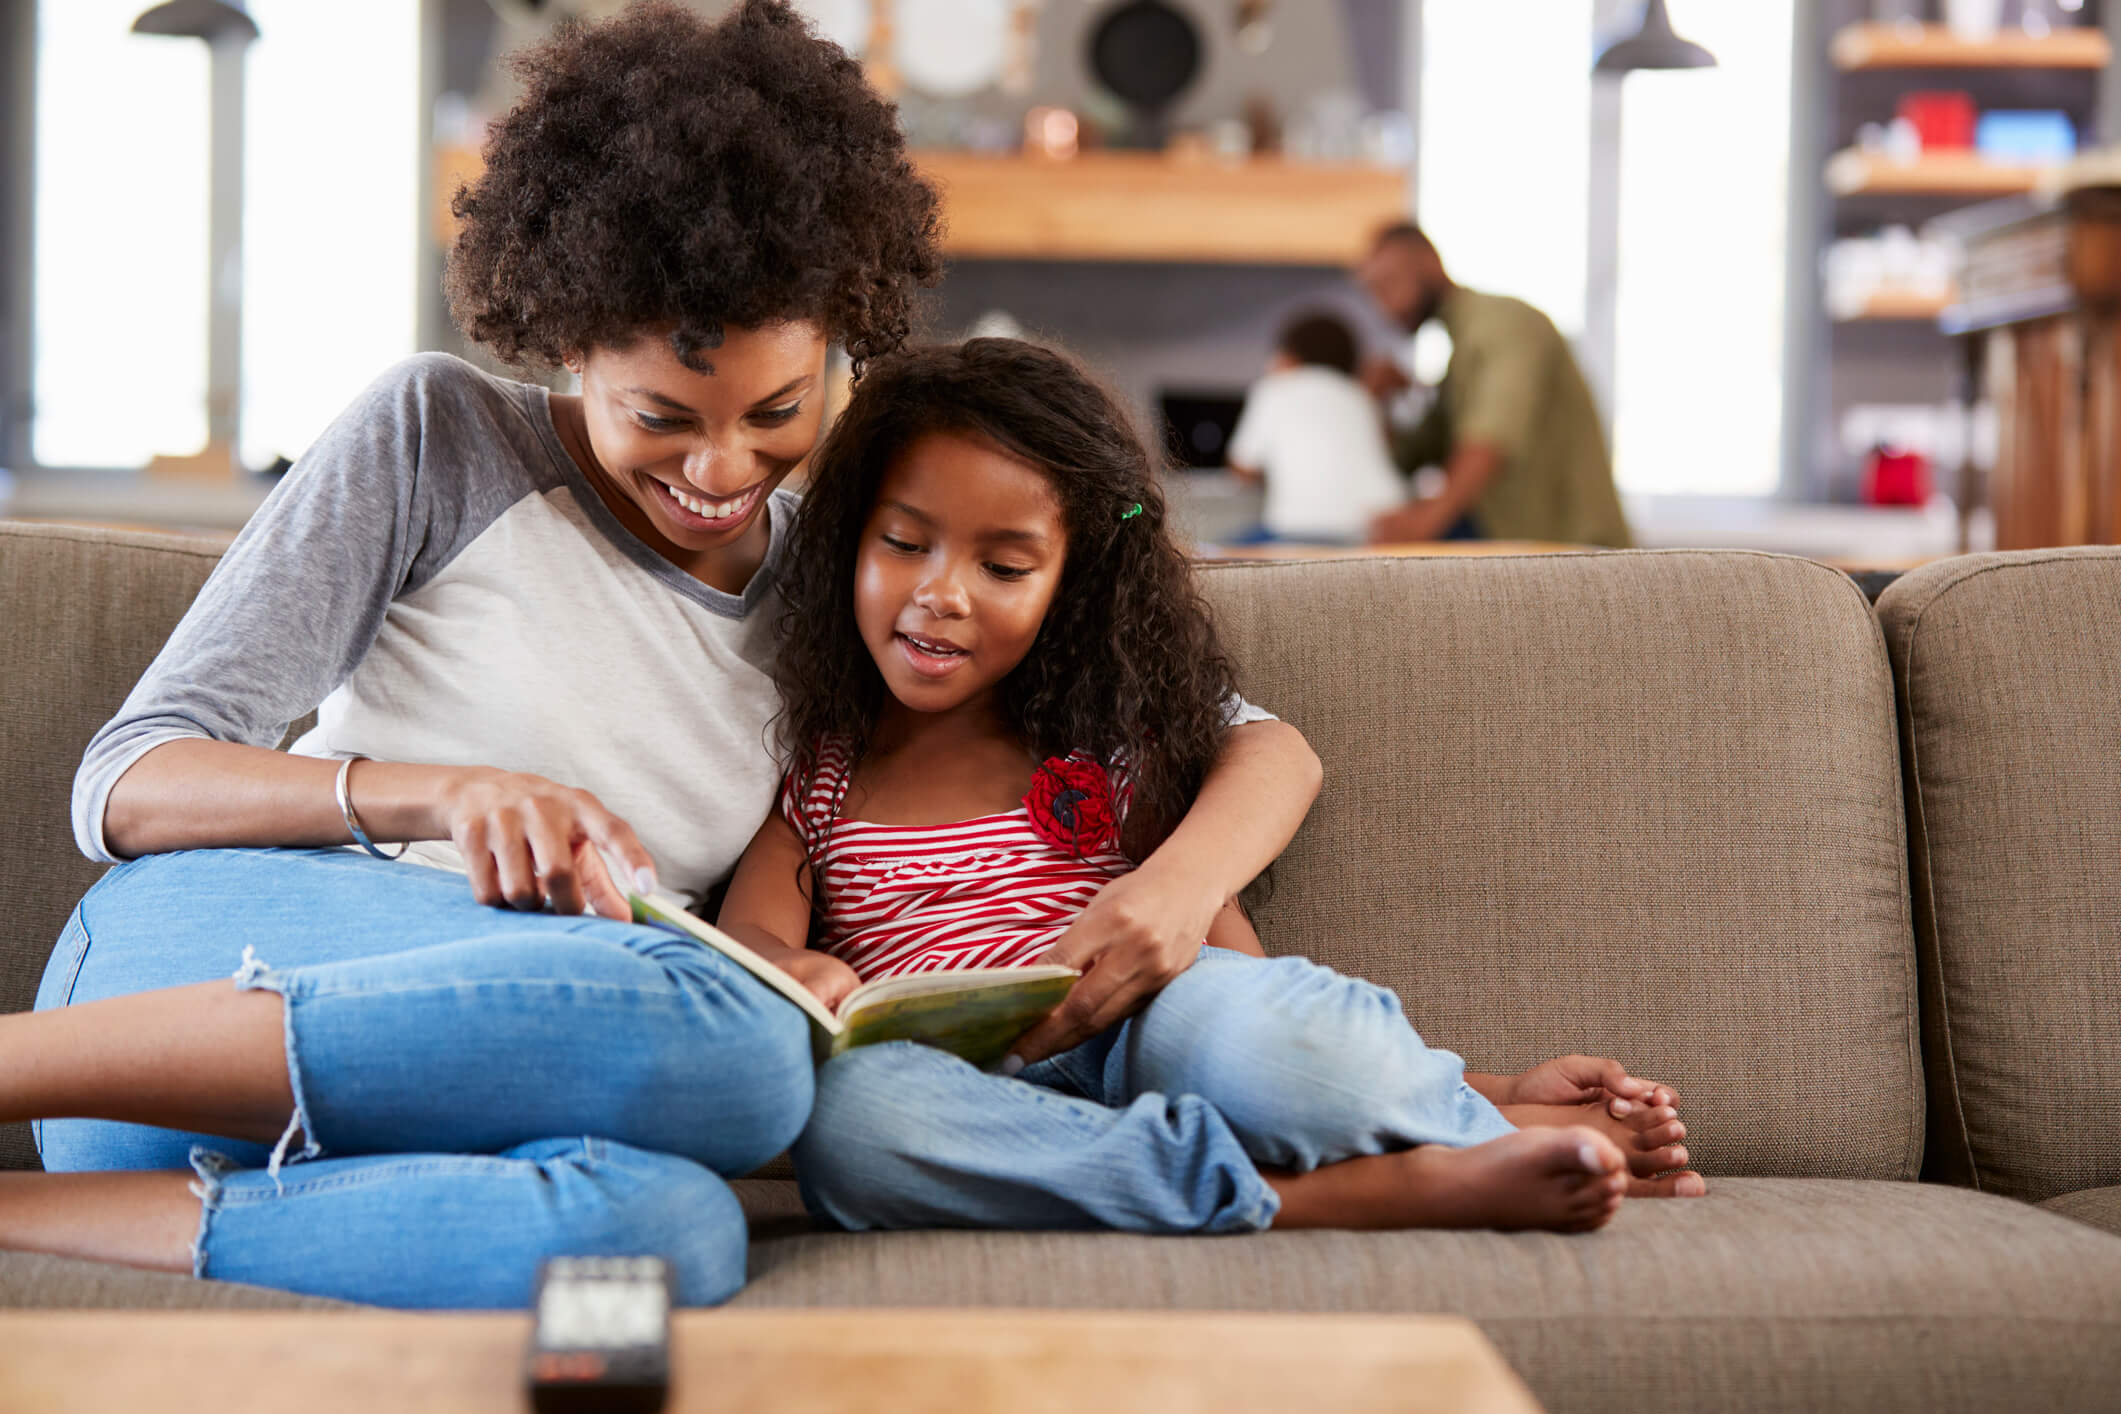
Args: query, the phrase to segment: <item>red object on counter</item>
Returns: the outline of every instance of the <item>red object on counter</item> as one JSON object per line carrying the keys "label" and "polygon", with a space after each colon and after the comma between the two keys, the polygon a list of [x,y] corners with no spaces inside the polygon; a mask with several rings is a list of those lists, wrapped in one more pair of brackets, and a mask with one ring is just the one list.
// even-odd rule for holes
{"label": "red object on counter", "polygon": [[1916,131],[1923,150],[1968,149],[1974,145],[1977,111],[1971,95],[1964,91],[1914,91],[1901,96],[1897,108],[1898,116],[1907,120]]}
{"label": "red object on counter", "polygon": [[1922,506],[1930,498],[1932,487],[1930,468],[1926,457],[1921,453],[1882,445],[1873,449],[1865,461],[1862,492],[1864,501],[1871,505]]}

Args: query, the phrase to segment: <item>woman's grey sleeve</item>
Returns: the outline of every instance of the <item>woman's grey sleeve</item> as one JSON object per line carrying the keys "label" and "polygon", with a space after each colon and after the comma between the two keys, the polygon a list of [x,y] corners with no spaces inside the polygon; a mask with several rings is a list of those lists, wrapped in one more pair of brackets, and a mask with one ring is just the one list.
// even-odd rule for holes
{"label": "woman's grey sleeve", "polygon": [[278,745],[289,724],[315,707],[367,653],[391,600],[405,581],[415,543],[415,491],[426,410],[427,359],[415,359],[386,373],[328,428],[246,525],[115,717],[92,738],[77,773],[72,794],[72,822],[77,845],[91,860],[117,862],[104,837],[104,813],[114,784],[146,752],[173,739],[197,737],[269,747]]}

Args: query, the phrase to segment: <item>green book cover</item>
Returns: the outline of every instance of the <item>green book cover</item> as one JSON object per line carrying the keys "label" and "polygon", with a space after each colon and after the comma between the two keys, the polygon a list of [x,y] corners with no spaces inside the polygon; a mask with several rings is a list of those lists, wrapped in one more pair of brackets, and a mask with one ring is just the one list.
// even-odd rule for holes
{"label": "green book cover", "polygon": [[856,988],[834,1013],[794,978],[739,941],[689,912],[673,896],[625,891],[636,921],[687,935],[729,957],[803,1011],[811,1022],[814,1053],[820,1062],[854,1047],[904,1039],[946,1050],[984,1068],[998,1064],[1017,1040],[1061,1004],[1080,972],[1058,965],[942,971],[879,979]]}

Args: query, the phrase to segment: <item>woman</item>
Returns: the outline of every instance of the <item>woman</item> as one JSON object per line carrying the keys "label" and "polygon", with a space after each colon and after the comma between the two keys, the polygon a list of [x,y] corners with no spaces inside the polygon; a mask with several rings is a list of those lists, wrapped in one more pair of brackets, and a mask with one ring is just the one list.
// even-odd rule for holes
{"label": "woman", "polygon": [[[746,1232],[726,1183],[789,1144],[807,1118],[812,1080],[802,1017],[715,954],[628,921],[597,851],[697,896],[725,877],[770,804],[774,587],[791,499],[776,489],[817,437],[827,342],[840,339],[858,364],[903,340],[913,288],[938,275],[934,197],[909,167],[888,106],[779,2],[752,0],[719,26],[663,4],[560,35],[517,60],[527,92],[489,140],[485,175],[461,197],[448,292],[460,326],[510,362],[568,365],[582,392],[558,397],[430,354],[387,372],[315,445],[238,540],[119,715],[92,741],[76,785],[75,831],[90,856],[122,863],[82,901],[55,951],[34,1014],[0,1018],[0,1119],[35,1118],[48,1174],[0,1176],[0,1243],[405,1307],[520,1305],[547,1254],[657,1252],[673,1260],[682,1302],[721,1301],[742,1284]],[[1293,730],[1266,720],[1241,729],[1168,845],[1085,911],[1075,942],[1090,972],[1048,1038],[1056,1050],[1128,1011],[1183,965],[1216,909],[1287,841],[1317,785],[1316,763]],[[372,858],[390,841],[469,877]],[[319,724],[286,755],[270,748],[313,705]]]}

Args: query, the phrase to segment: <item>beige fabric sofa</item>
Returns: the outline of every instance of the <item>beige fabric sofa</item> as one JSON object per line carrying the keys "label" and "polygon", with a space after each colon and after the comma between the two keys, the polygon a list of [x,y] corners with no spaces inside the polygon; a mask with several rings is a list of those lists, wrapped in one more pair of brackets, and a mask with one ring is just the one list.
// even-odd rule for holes
{"label": "beige fabric sofa", "polygon": [[[1326,790],[1257,912],[1269,948],[1301,952],[1396,987],[1423,1035],[1497,1071],[1572,1049],[1612,1054],[1683,1091],[1694,1156],[1715,1187],[1701,1202],[1634,1203],[1598,1235],[1276,1233],[1216,1239],[952,1232],[853,1235],[815,1229],[782,1179],[745,1182],[755,1237],[747,1305],[953,1304],[1460,1312],[1477,1320],[1551,1410],[2114,1409],[2121,1394],[2121,550],[1967,557],[1904,576],[1872,608],[1848,578],[1804,560],[1732,551],[1218,566],[1205,579],[1251,696],[1303,726],[1327,766]],[[75,762],[213,566],[213,545],[167,537],[0,523],[0,1010],[28,1007],[49,946],[96,870],[72,852],[65,808]],[[0,1254],[0,1305],[309,1305],[275,1294],[18,1254]],[[35,1164],[21,1130],[6,1133],[5,1163]]]}

